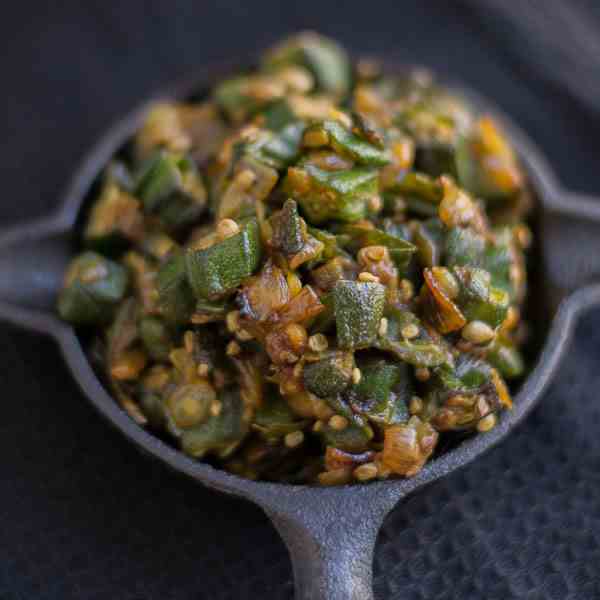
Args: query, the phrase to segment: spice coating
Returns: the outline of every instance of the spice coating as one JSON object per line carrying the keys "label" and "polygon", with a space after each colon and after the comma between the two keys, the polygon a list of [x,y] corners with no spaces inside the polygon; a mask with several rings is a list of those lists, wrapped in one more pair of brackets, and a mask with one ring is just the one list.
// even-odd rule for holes
{"label": "spice coating", "polygon": [[489,116],[476,115],[465,102],[438,85],[422,70],[394,76],[350,62],[342,47],[316,34],[303,32],[268,50],[257,68],[217,84],[204,102],[156,104],[133,140],[126,161],[109,165],[83,234],[84,252],[69,267],[57,307],[63,319],[97,333],[108,381],[121,406],[142,426],[166,433],[190,456],[208,460],[244,477],[298,483],[341,484],[415,475],[447,437],[484,434],[496,425],[498,413],[513,405],[506,381],[520,377],[525,367],[519,351],[527,330],[520,317],[526,293],[525,249],[532,237],[523,221],[530,204],[527,184],[514,153],[499,126]]}

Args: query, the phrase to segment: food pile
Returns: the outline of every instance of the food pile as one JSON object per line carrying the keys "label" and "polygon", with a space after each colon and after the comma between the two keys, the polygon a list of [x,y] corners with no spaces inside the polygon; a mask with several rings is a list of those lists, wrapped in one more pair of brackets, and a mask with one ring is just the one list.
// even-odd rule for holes
{"label": "food pile", "polygon": [[375,61],[361,60],[354,64],[336,43],[313,33],[301,33],[266,51],[257,67],[220,82],[199,102],[156,103],[130,145],[107,168],[83,233],[84,251],[72,261],[57,305],[62,318],[91,332],[113,394],[139,424],[174,440],[183,452],[248,478],[329,485],[415,475],[432,455],[468,434],[489,431],[512,402],[506,381],[522,376],[524,365],[519,351],[527,330],[520,316],[526,290],[524,254],[532,236],[522,220],[531,202],[523,173],[501,129],[489,116],[481,116],[422,71],[386,74]]}

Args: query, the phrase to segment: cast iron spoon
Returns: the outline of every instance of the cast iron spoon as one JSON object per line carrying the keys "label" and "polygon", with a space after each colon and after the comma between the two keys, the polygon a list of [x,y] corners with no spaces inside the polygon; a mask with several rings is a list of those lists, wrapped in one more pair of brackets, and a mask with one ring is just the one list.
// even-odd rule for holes
{"label": "cast iron spoon", "polygon": [[[494,430],[475,436],[427,464],[416,477],[332,488],[328,488],[249,481],[192,459],[135,424],[107,392],[89,362],[81,341],[74,329],[55,315],[56,298],[68,260],[77,251],[77,221],[93,184],[113,154],[124,145],[141,123],[147,104],[115,124],[93,150],[75,174],[61,207],[51,216],[0,233],[0,318],[55,338],[66,361],[80,387],[98,411],[139,448],[208,487],[248,499],[263,508],[283,538],[291,556],[295,582],[295,597],[299,600],[368,600],[372,598],[372,559],[377,533],[387,513],[404,497],[431,482],[465,465],[496,444],[527,415],[544,391],[558,367],[578,317],[589,308],[600,304],[600,283],[589,284],[600,276],[600,200],[564,190],[541,154],[514,124],[484,99],[458,86],[451,86],[481,111],[492,114],[505,128],[527,172],[538,204],[532,225],[537,246],[531,261],[529,308],[534,327],[536,351],[531,370],[516,396],[513,410],[505,412]],[[183,98],[238,70],[240,65],[223,65],[202,69],[191,84],[187,83],[160,97]],[[405,68],[388,64],[386,69],[398,71]]]}

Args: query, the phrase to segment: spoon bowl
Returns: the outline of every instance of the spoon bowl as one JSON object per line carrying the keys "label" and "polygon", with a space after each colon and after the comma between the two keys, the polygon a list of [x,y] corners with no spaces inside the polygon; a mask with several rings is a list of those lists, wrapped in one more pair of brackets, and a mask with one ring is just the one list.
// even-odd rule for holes
{"label": "spoon bowl", "polygon": [[[246,498],[262,507],[285,540],[293,565],[297,599],[364,600],[372,598],[372,557],[377,534],[384,517],[401,499],[433,481],[464,466],[499,442],[524,418],[541,397],[559,365],[579,315],[592,306],[600,305],[600,284],[592,284],[600,275],[600,200],[565,191],[536,147],[510,120],[485,99],[456,84],[452,88],[468,99],[479,112],[489,113],[503,125],[529,177],[537,204],[533,224],[535,243],[528,309],[535,333],[529,360],[533,367],[517,392],[513,410],[504,413],[493,431],[470,438],[426,464],[415,477],[333,488],[293,485],[246,480],[189,457],[137,425],[110,396],[88,359],[85,339],[55,315],[56,298],[68,262],[77,249],[81,217],[98,177],[112,156],[124,146],[142,122],[148,102],[112,127],[77,171],[56,214],[0,233],[0,318],[55,338],[69,367],[82,390],[99,412],[140,449],[205,485],[219,491]],[[198,94],[223,77],[239,70],[239,64],[224,64],[203,69],[195,78],[155,98],[183,99]],[[387,64],[387,71],[403,71],[405,66]]]}

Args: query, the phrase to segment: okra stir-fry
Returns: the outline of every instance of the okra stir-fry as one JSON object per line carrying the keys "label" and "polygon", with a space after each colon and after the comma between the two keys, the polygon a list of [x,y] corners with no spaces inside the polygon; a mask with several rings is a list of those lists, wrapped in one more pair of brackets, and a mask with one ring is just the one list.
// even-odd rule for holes
{"label": "okra stir-fry", "polygon": [[87,329],[113,394],[135,421],[178,445],[183,452],[247,478],[329,485],[416,475],[429,458],[468,435],[488,432],[512,402],[507,382],[521,376],[525,367],[519,351],[527,328],[521,317],[526,288],[524,252],[532,237],[523,219],[530,204],[525,177],[500,125],[433,81],[426,71],[386,74],[374,60],[351,61],[337,44],[314,33],[301,33],[268,50],[255,67],[220,82],[199,101],[155,103],[129,145],[108,165],[82,234],[83,250],[70,264],[57,306],[63,319]]}

